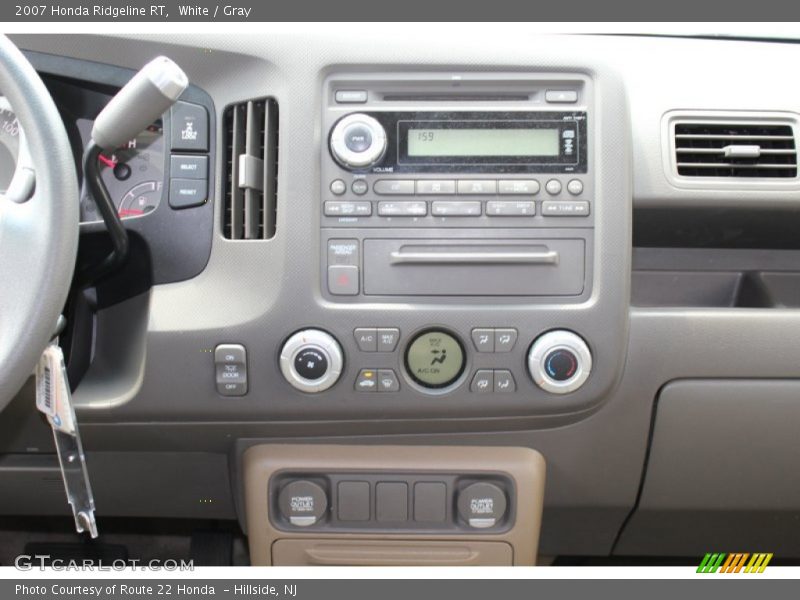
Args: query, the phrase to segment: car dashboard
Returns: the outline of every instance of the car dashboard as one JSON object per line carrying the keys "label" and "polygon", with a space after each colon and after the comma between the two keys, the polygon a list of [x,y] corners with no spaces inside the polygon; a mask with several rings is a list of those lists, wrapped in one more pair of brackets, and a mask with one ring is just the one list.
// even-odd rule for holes
{"label": "car dashboard", "polygon": [[[517,564],[546,556],[691,556],[715,546],[761,546],[795,557],[800,493],[788,475],[800,453],[792,424],[797,422],[800,278],[797,86],[781,72],[800,50],[795,43],[651,36],[551,35],[486,31],[486,43],[430,26],[423,46],[387,26],[374,26],[354,36],[328,29],[271,28],[253,35],[12,35],[41,74],[63,117],[79,169],[94,117],[142,64],[161,54],[182,65],[192,84],[168,113],[115,152],[101,155],[101,173],[130,237],[129,258],[117,272],[70,295],[62,340],[100,517],[192,518],[237,521],[250,535],[254,563],[301,563],[304,545],[320,539],[469,540],[488,563]],[[65,508],[49,431],[34,413],[29,384],[0,419],[0,486],[0,514],[59,515]],[[84,189],[78,268],[94,263],[110,248],[105,227]],[[503,499],[500,517],[469,516],[460,499],[476,488]],[[331,499],[334,512],[306,514],[283,494],[293,485],[302,498]]]}

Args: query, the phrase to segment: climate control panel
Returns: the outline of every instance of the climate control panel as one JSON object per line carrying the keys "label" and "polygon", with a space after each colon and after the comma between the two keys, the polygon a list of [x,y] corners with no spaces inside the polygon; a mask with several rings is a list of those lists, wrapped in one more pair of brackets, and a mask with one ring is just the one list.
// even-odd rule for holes
{"label": "climate control panel", "polygon": [[[464,387],[472,394],[514,394],[532,383],[549,394],[561,395],[575,392],[588,380],[592,369],[592,354],[587,344],[579,335],[567,330],[552,330],[540,335],[528,346],[522,345],[516,350],[521,333],[514,327],[478,327],[471,330],[471,346],[458,333],[443,327],[429,327],[413,332],[404,339],[400,327],[356,327],[352,334],[357,349],[350,358],[354,366],[346,371],[344,350],[334,336],[319,329],[305,329],[291,335],[282,346],[279,359],[281,371],[287,382],[296,389],[308,393],[325,392],[343,378],[355,394],[376,393],[396,393],[408,388],[424,394],[446,394]],[[525,371],[521,374],[517,362],[521,353]]]}

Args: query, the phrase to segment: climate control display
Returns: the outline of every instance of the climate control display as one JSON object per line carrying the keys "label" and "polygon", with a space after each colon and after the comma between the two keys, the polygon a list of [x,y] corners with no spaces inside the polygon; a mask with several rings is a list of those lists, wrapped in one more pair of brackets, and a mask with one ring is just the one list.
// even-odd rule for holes
{"label": "climate control display", "polygon": [[455,382],[464,371],[465,361],[464,350],[459,340],[453,335],[441,330],[428,330],[417,335],[408,347],[405,358],[407,371],[414,381],[425,387],[434,389],[445,387]]}

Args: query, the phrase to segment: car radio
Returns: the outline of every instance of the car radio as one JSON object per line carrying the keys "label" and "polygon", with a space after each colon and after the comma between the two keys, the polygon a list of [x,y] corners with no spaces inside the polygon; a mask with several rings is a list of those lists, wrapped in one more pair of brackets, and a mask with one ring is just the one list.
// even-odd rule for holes
{"label": "car radio", "polygon": [[351,301],[366,297],[444,297],[485,296],[513,298],[559,298],[578,302],[590,292],[594,224],[591,155],[590,80],[579,76],[558,82],[535,78],[492,82],[478,76],[451,81],[431,76],[430,80],[413,82],[382,80],[328,82],[323,121],[321,211],[325,292],[338,299]]}

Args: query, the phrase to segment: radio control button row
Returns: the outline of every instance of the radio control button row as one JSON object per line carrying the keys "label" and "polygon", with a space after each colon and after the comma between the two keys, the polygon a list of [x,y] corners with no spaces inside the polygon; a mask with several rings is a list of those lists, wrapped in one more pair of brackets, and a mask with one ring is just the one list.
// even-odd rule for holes
{"label": "radio control button row", "polygon": [[588,216],[590,212],[589,201],[546,201],[542,203],[542,214],[545,216]]}
{"label": "radio control button row", "polygon": [[465,195],[492,195],[497,193],[497,182],[493,180],[459,180],[457,183],[457,188],[458,194]]}
{"label": "radio control button row", "polygon": [[486,214],[489,216],[507,216],[511,217],[532,216],[536,214],[535,201],[509,201],[488,201],[486,204]]}
{"label": "radio control button row", "polygon": [[413,195],[415,190],[415,182],[412,180],[399,180],[383,179],[376,181],[373,185],[373,192],[380,195]]}
{"label": "radio control button row", "polygon": [[378,203],[378,216],[427,216],[427,203],[423,201],[412,201],[392,202],[384,201]]}
{"label": "radio control button row", "polygon": [[456,193],[456,182],[453,180],[416,180],[416,193],[420,195],[451,195]]}
{"label": "radio control button row", "polygon": [[572,195],[580,195],[583,191],[583,183],[577,179],[573,179],[568,182],[567,187],[568,192]]}
{"label": "radio control button row", "polygon": [[370,216],[372,213],[372,203],[368,201],[349,202],[347,201],[326,201],[324,204],[324,212],[325,216]]}
{"label": "radio control button row", "polygon": [[547,181],[545,188],[549,195],[558,195],[562,190],[562,185],[560,181],[556,179],[551,179]]}
{"label": "radio control button row", "polygon": [[482,211],[481,201],[434,201],[432,204],[432,216],[480,216]]}
{"label": "radio control button row", "polygon": [[534,195],[540,192],[541,187],[539,181],[535,180],[500,180],[498,183],[498,193],[502,195]]}

